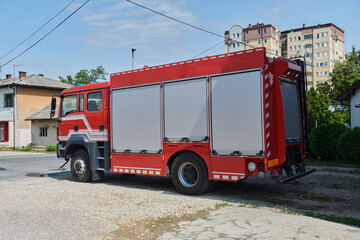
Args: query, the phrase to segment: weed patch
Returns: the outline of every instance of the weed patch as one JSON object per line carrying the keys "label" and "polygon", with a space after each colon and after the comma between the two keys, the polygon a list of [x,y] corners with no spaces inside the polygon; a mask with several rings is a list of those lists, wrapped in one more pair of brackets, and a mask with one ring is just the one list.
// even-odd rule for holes
{"label": "weed patch", "polygon": [[346,224],[360,227],[360,220],[359,218],[347,217],[343,217],[332,215],[320,214],[307,211],[303,213],[305,214],[304,215],[330,221],[339,223],[343,223]]}
{"label": "weed patch", "polygon": [[305,193],[302,195],[302,199],[307,200],[317,201],[322,202],[328,202],[330,201],[330,197],[321,195],[316,195],[312,193]]}
{"label": "weed patch", "polygon": [[216,203],[215,205],[215,208],[218,209],[222,207],[231,206],[232,206],[234,205],[224,202],[220,203]]}

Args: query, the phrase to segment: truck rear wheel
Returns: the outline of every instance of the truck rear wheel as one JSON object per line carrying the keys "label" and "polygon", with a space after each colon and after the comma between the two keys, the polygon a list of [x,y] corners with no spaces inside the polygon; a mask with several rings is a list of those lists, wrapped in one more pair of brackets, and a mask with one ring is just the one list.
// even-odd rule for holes
{"label": "truck rear wheel", "polygon": [[171,175],[173,184],[177,191],[183,194],[190,195],[199,195],[205,192],[209,189],[210,185],[210,180],[209,182],[207,168],[205,164],[200,157],[192,153],[183,153],[178,156],[175,160],[172,166],[171,171]]}
{"label": "truck rear wheel", "polygon": [[90,167],[88,154],[83,150],[78,150],[73,153],[73,154],[71,158],[71,169],[72,175],[74,180],[80,182],[86,182],[91,181],[91,172]]}

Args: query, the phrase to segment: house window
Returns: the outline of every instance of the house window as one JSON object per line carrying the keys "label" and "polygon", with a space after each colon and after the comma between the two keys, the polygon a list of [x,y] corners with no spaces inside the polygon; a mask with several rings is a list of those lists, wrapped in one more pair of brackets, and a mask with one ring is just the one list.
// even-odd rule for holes
{"label": "house window", "polygon": [[323,66],[323,62],[322,63],[321,61],[320,66]]}
{"label": "house window", "polygon": [[13,94],[4,94],[4,107],[13,107]]}
{"label": "house window", "polygon": [[237,38],[241,37],[240,36],[239,32],[238,34],[237,32]]}
{"label": "house window", "polygon": [[231,44],[233,45],[233,48],[235,48],[235,43]]}
{"label": "house window", "polygon": [[9,134],[8,127],[8,122],[0,122],[0,142],[7,142],[9,141],[8,134]]}
{"label": "house window", "polygon": [[300,41],[301,40],[301,36],[298,36],[298,40]]}
{"label": "house window", "polygon": [[324,73],[325,77],[328,73],[326,70]]}
{"label": "house window", "polygon": [[258,31],[258,34],[260,34],[260,29],[256,31]]}
{"label": "house window", "polygon": [[316,76],[319,76],[319,72],[316,72]]}
{"label": "house window", "polygon": [[294,51],[296,51],[297,47],[295,45],[294,47]]}
{"label": "house window", "polygon": [[[304,35],[304,39],[312,39],[313,37],[313,35],[311,34],[307,34],[309,35]],[[300,36],[299,39],[300,41]]]}
{"label": "house window", "polygon": [[258,40],[258,44],[262,43],[261,42],[261,40]]}
{"label": "house window", "polygon": [[240,47],[240,43],[238,41],[237,46],[238,47]]}
{"label": "house window", "polygon": [[322,43],[321,46],[324,47],[324,43]]}
{"label": "house window", "polygon": [[100,111],[102,108],[102,92],[91,92],[93,93],[88,93],[87,98],[87,111]]}
{"label": "house window", "polygon": [[319,48],[320,47],[320,43],[317,43],[316,46],[316,48]]}
{"label": "house window", "polygon": [[264,39],[264,43],[267,43],[267,39]]}
{"label": "house window", "polygon": [[326,67],[328,64],[328,62],[327,62],[324,63]]}
{"label": "house window", "polygon": [[235,38],[235,34],[233,34],[233,38]]}
{"label": "house window", "polygon": [[320,36],[320,34],[317,34],[317,38],[321,37]]}
{"label": "house window", "polygon": [[263,29],[264,35],[266,33],[266,29]]}
{"label": "house window", "polygon": [[320,53],[316,53],[316,57],[319,58],[320,57]]}
{"label": "house window", "polygon": [[324,37],[324,33],[322,33],[321,36]]}
{"label": "house window", "polygon": [[289,38],[290,42],[292,42],[292,37]]}
{"label": "house window", "polygon": [[298,49],[301,50],[301,45],[298,45]]}
{"label": "house window", "polygon": [[316,67],[319,67],[319,63],[316,63]]}
{"label": "house window", "polygon": [[312,48],[312,44],[308,44],[303,47],[306,49]]}
{"label": "house window", "polygon": [[47,137],[47,127],[40,127],[40,131],[39,136],[42,137]]}
{"label": "house window", "polygon": [[290,46],[290,51],[292,51],[292,46]]}

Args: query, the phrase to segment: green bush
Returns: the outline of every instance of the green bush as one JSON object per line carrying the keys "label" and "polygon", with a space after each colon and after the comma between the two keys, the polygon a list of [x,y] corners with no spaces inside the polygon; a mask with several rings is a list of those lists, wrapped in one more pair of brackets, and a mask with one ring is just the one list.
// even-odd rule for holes
{"label": "green bush", "polygon": [[353,130],[345,131],[339,138],[337,146],[338,157],[347,162],[354,163],[360,163],[360,128],[356,126]]}
{"label": "green bush", "polygon": [[45,151],[50,152],[58,150],[57,149],[56,145],[48,145],[45,147]]}
{"label": "green bush", "polygon": [[24,151],[31,151],[32,149],[32,144],[28,144],[28,145],[22,148],[21,150]]}
{"label": "green bush", "polygon": [[343,124],[335,123],[330,124],[325,124],[318,127],[312,129],[309,135],[309,145],[310,149],[314,155],[323,160],[335,160],[338,155],[337,152],[337,145],[339,137],[341,134],[348,130]]}

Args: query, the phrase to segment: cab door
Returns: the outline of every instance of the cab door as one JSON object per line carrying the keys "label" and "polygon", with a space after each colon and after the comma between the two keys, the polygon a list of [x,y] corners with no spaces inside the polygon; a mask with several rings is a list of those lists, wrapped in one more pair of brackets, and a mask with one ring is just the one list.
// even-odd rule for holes
{"label": "cab door", "polygon": [[78,123],[78,113],[77,109],[78,103],[78,94],[70,94],[62,96],[61,105],[59,115],[58,127],[59,131],[59,141],[68,141],[69,138],[73,135],[77,135],[78,133],[79,128]]}
{"label": "cab door", "polygon": [[79,131],[86,136],[89,140],[93,142],[102,141],[107,141],[107,134],[105,134],[104,127],[104,89],[98,90],[88,91],[83,94],[83,96],[79,96],[79,99],[82,98],[79,102],[82,102],[83,110],[79,115]]}

